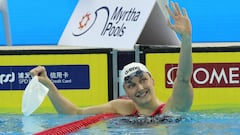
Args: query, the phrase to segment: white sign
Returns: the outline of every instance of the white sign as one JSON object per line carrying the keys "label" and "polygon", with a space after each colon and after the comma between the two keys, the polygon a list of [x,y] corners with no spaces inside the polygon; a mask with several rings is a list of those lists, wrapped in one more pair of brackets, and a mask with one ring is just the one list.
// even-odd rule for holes
{"label": "white sign", "polygon": [[[159,44],[166,43],[166,41],[172,41],[166,44],[173,44],[178,42],[176,35],[166,24],[166,20],[158,5],[155,0],[130,0],[132,1],[126,0],[80,0],[75,9],[60,39],[58,44],[63,45],[90,47],[110,48],[125,49],[133,49],[136,43],[145,44]],[[162,39],[165,41],[163,42],[157,42]],[[161,35],[165,35],[163,39]]]}

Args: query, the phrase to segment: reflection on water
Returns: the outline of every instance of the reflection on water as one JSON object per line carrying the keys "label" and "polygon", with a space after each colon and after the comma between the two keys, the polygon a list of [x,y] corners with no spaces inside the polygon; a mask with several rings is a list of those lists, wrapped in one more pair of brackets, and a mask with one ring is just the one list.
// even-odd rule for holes
{"label": "reflection on water", "polygon": [[[79,132],[75,134],[90,134],[88,135],[102,133],[112,135],[150,135],[148,134],[155,135],[200,135],[204,134],[219,135],[239,135],[240,131],[240,114],[238,113],[233,114],[207,113],[186,113],[176,115],[185,118],[181,121],[177,122],[156,123],[152,123],[148,124],[139,122],[137,123],[129,123],[129,119],[131,122],[133,118],[126,119],[126,117],[122,117],[111,119],[104,123],[101,123],[90,128],[91,130],[87,129],[79,131]],[[88,133],[91,131],[91,134]],[[142,119],[144,118],[139,118]]]}
{"label": "reflection on water", "polygon": [[43,126],[44,120],[40,119],[38,118],[40,117],[29,116],[27,117],[23,116],[22,119],[22,132],[26,134],[36,133],[37,132],[41,131],[45,129]]}
{"label": "reflection on water", "polygon": [[[177,135],[181,134],[188,135],[196,134],[203,135],[201,134],[222,135],[229,134],[234,135],[238,135],[240,132],[240,113],[202,113],[198,113],[190,112],[192,113],[177,114],[177,116],[180,116],[185,119],[177,122],[173,122],[159,123],[155,121],[151,123],[148,118],[141,117],[137,118],[131,117],[123,117],[113,118],[113,119],[95,124],[89,128],[83,129],[76,133],[71,134],[92,135],[149,135],[147,134],[156,135]],[[36,114],[28,117],[18,114],[0,114],[0,135],[15,134],[21,134],[28,135],[48,129],[57,126],[85,118],[88,116],[80,115],[67,115],[45,114]],[[146,124],[147,120],[150,123]]]}

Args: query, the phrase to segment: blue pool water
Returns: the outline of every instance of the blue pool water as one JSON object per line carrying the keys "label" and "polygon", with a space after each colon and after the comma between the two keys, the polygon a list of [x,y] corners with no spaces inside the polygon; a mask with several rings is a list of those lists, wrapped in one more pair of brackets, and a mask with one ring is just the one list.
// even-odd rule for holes
{"label": "blue pool water", "polygon": [[[180,114],[188,119],[182,121],[178,123],[152,124],[132,124],[125,121],[127,117],[121,117],[115,118],[102,122],[95,124],[88,128],[80,130],[71,134],[74,135],[80,134],[83,135],[240,135],[240,113],[209,113],[189,112],[191,113]],[[48,129],[57,126],[78,120],[83,119],[88,116],[84,115],[68,115],[46,114],[35,114],[31,116],[27,117],[20,114],[0,114],[0,135],[28,135]]]}

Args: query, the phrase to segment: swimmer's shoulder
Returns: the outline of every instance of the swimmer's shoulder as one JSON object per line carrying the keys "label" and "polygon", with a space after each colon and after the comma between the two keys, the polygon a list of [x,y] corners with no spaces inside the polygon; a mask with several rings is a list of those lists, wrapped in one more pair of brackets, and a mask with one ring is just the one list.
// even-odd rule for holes
{"label": "swimmer's shoulder", "polygon": [[132,114],[132,112],[136,109],[134,104],[132,100],[130,99],[117,99],[110,101],[110,103],[112,106],[116,111],[117,112],[122,115],[128,115]]}

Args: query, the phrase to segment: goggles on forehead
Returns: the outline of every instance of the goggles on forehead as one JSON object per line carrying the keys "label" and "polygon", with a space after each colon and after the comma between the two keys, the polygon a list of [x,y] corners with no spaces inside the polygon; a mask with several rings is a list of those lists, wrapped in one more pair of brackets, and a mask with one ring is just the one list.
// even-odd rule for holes
{"label": "goggles on forehead", "polygon": [[125,77],[124,80],[125,83],[129,83],[132,79],[134,77],[142,77],[144,72],[145,71],[139,70],[137,70],[137,71],[133,73],[128,76]]}

